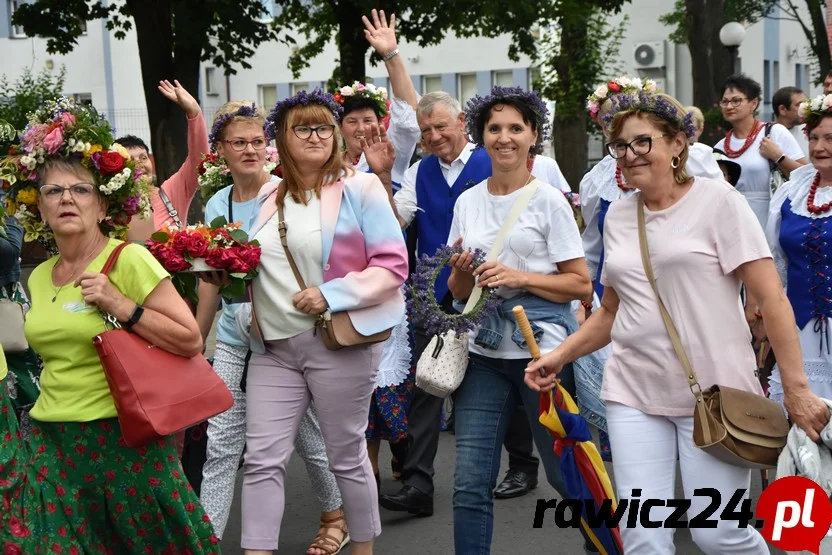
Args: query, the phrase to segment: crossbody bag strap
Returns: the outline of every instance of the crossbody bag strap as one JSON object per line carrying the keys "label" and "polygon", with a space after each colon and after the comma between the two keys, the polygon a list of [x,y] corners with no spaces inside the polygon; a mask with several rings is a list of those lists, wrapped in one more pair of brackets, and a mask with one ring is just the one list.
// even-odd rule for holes
{"label": "crossbody bag strap", "polygon": [[[514,203],[497,235],[491,248],[486,258],[486,262],[495,261],[503,249],[503,245],[508,232],[512,229],[522,213],[539,187],[540,183],[536,178],[530,184],[526,185],[521,193],[517,198]],[[482,288],[475,286],[468,300],[462,313],[466,314],[471,311],[480,299],[482,292]]]}
{"label": "crossbody bag strap", "polygon": [[685,373],[688,384],[698,403],[701,404],[702,396],[701,386],[699,385],[697,376],[681,342],[680,336],[659,293],[648,250],[645,221],[643,196],[639,194],[637,201],[637,205],[639,241],[643,266],[648,279],[657,299],[660,312],[666,329],[678,358]]}
{"label": "crossbody bag strap", "polygon": [[279,222],[278,229],[281,243],[283,247],[288,262],[296,280],[302,291],[307,288],[305,283],[293,258],[288,246],[287,233],[287,228],[284,215],[284,209],[285,195],[283,194],[285,189],[285,182],[280,184],[278,193],[278,197],[283,199],[277,206]]}
{"label": "crossbody bag strap", "polygon": [[183,224],[178,216],[178,211],[176,210],[168,196],[160,186],[159,191],[159,195],[169,215],[173,220],[177,227],[182,228]]}

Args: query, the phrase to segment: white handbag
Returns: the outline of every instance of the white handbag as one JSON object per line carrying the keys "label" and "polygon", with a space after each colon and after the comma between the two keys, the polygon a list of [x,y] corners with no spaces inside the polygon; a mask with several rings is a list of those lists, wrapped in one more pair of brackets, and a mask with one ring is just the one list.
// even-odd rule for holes
{"label": "white handbag", "polygon": [[[469,335],[458,336],[451,330],[440,335],[433,336],[421,356],[417,364],[415,380],[415,385],[430,394],[442,398],[447,398],[458,388],[463,381],[468,364],[468,352]],[[514,225],[541,183],[535,179],[529,184],[515,201],[488,254],[486,261],[494,261],[502,251],[505,238],[508,232]],[[475,286],[463,310],[463,314],[470,312],[480,299],[482,289]]]}
{"label": "white handbag", "polygon": [[[0,322],[4,322],[0,329],[0,343],[4,352],[9,353],[19,353],[28,350],[28,344],[24,332],[24,310],[22,305],[16,301],[4,299],[0,301]],[[17,285],[16,284],[11,296],[14,297]]]}

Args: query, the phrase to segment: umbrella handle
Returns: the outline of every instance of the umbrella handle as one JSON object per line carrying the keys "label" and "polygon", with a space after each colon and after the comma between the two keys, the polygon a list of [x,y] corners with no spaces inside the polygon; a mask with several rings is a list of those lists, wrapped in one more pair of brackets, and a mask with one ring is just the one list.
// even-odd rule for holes
{"label": "umbrella handle", "polygon": [[[529,321],[522,306],[518,305],[513,308],[512,311],[517,322],[519,328],[529,348],[533,360],[538,360],[541,356],[540,350],[531,328]],[[541,368],[541,374],[545,376],[545,371]]]}

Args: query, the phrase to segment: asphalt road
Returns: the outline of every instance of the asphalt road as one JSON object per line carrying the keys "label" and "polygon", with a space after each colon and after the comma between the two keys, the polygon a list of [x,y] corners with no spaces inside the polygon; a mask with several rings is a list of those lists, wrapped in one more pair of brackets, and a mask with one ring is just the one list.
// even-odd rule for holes
{"label": "asphalt road", "polygon": [[[382,555],[453,555],[452,505],[454,456],[454,435],[443,432],[436,463],[437,473],[435,481],[435,512],[432,517],[418,518],[381,509],[383,531],[376,543],[375,553]],[[542,553],[551,554],[583,554],[581,537],[577,530],[558,529],[548,514],[542,528],[534,529],[532,523],[537,499],[549,499],[558,497],[554,489],[544,481],[532,493],[517,499],[495,501],[495,525],[492,548],[494,554]],[[303,554],[317,531],[319,512],[304,466],[298,456],[293,456],[288,473],[286,507],[278,552],[292,555]],[[239,546],[240,530],[239,490],[241,474],[238,474],[237,494],[222,544],[224,554],[238,555],[243,553]],[[389,468],[390,451],[382,447],[382,492],[395,492],[400,484],[392,479]],[[688,531],[683,529],[676,532],[675,539],[677,553],[685,555],[702,553],[694,544]],[[756,499],[760,492],[760,472],[754,472],[752,482],[752,498]],[[504,452],[500,477],[507,466],[507,459]],[[681,486],[677,485],[677,497],[682,498]],[[784,552],[772,549],[771,554]],[[341,553],[351,553],[348,548]]]}

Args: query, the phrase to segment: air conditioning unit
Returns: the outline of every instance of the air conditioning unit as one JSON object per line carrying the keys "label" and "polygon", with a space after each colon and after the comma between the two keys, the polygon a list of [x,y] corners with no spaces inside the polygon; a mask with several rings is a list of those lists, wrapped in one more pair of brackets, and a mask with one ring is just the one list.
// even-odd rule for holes
{"label": "air conditioning unit", "polygon": [[665,68],[665,41],[653,41],[649,42],[638,43],[634,45],[633,56],[633,62],[635,69]]}

